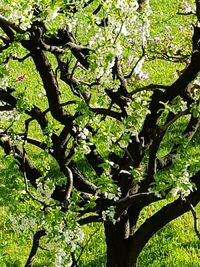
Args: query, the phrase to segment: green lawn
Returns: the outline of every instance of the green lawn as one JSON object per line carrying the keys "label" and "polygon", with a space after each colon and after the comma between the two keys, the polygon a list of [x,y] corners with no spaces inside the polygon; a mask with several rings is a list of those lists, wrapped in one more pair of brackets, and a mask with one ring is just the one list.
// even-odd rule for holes
{"label": "green lawn", "polygon": [[[193,267],[200,266],[200,243],[194,231],[192,214],[188,213],[169,224],[156,234],[145,247],[139,258],[139,266],[142,267]],[[31,240],[29,236],[19,234],[9,230],[9,219],[11,212],[6,207],[9,200],[7,195],[4,203],[3,195],[12,193],[12,189],[5,191],[0,185],[0,192],[2,192],[0,204],[0,267],[22,267],[27,259],[31,245]],[[173,42],[185,46],[181,43],[182,37],[182,33],[177,29],[182,25],[187,25],[193,23],[192,18],[188,17],[181,17],[176,14],[180,1],[170,0],[163,1],[159,0],[152,1],[153,7],[151,16],[152,22],[151,32],[154,37],[166,35],[166,26],[170,26],[170,34],[174,34]],[[79,265],[81,267],[101,267],[105,266],[106,253],[105,242],[103,231],[103,225],[98,224],[84,227],[85,237],[85,242],[75,253],[76,257],[81,255]],[[159,60],[150,61],[145,64],[145,68],[149,75],[151,83],[166,84],[170,84],[177,78],[177,74],[176,70],[181,70],[184,66],[181,64],[171,63],[157,59]],[[36,76],[33,70],[29,68],[29,64],[26,60],[20,67],[11,64],[13,70],[11,74],[13,79],[20,74],[26,74],[27,78],[24,83],[17,85],[27,98],[34,99],[35,94],[39,94],[41,81],[37,80]],[[33,265],[35,267],[53,267],[51,251],[40,249]],[[165,145],[159,152],[161,156],[165,154],[172,145],[171,140],[175,138],[176,130],[170,129],[168,137],[165,141]],[[156,203],[156,205],[149,208],[141,215],[141,221],[144,216],[152,214],[161,203]],[[0,180],[7,178],[10,182],[10,171],[0,173]],[[38,167],[42,164],[39,161],[43,155],[41,151],[38,151],[38,158],[35,158],[35,163]],[[32,94],[26,94],[26,87],[32,85]],[[199,150],[190,146],[189,149],[191,149],[195,155],[200,154]],[[39,105],[43,105],[44,110],[48,104],[43,101],[42,95]],[[35,132],[38,130],[32,122],[30,130]],[[180,120],[176,127],[183,127],[183,122]],[[20,131],[19,124],[16,124],[16,131]],[[200,205],[196,210],[200,214]],[[56,170],[51,173],[56,176]],[[198,135],[195,140],[198,144]]]}

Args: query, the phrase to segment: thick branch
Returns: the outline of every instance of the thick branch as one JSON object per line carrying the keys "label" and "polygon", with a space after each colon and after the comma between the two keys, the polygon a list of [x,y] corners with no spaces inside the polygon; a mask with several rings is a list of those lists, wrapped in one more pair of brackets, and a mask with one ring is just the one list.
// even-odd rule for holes
{"label": "thick branch", "polygon": [[196,13],[198,21],[200,22],[200,0],[196,0]]}
{"label": "thick branch", "polygon": [[97,192],[97,187],[85,178],[80,172],[76,166],[77,165],[73,162],[72,161],[69,165],[73,173],[74,179],[74,185],[77,190],[80,191],[91,194],[95,195]]}
{"label": "thick branch", "polygon": [[116,74],[117,80],[118,78],[121,84],[120,88],[120,92],[124,94],[125,96],[127,93],[127,82],[124,76],[122,69],[121,59],[118,55],[115,59],[115,66],[114,64],[112,72],[113,73],[113,77],[114,79]]}
{"label": "thick branch", "polygon": [[43,82],[44,88],[46,92],[48,101],[52,116],[58,121],[65,125],[68,123],[71,116],[65,112],[60,104],[60,92],[55,73],[54,73],[50,63],[47,57],[44,52],[36,47],[38,44],[34,39],[30,41],[26,41],[22,43],[24,47],[30,51],[31,55],[32,58]]}
{"label": "thick branch", "polygon": [[196,51],[193,55],[190,63],[181,76],[166,90],[162,93],[162,92],[158,93],[154,92],[154,95],[151,102],[149,109],[151,113],[147,115],[147,116],[144,123],[143,128],[140,134],[141,138],[143,136],[145,140],[145,144],[148,144],[150,140],[149,137],[149,131],[155,127],[157,120],[161,114],[161,109],[163,108],[163,104],[161,102],[167,103],[166,102],[170,103],[175,97],[182,93],[185,89],[196,77],[200,69],[200,65],[199,63],[200,57],[200,53]]}
{"label": "thick branch", "polygon": [[121,199],[116,202],[116,213],[115,215],[116,219],[127,209],[132,206],[137,206],[144,202],[144,197],[146,203],[147,199],[150,200],[151,198],[151,201],[159,199],[155,196],[155,194],[148,192],[144,192],[146,193],[141,193],[129,196],[126,197]]}
{"label": "thick branch", "polygon": [[1,15],[0,16],[0,27],[4,26],[5,27],[11,28],[12,29],[18,33],[24,33],[25,31],[23,30],[18,26],[14,23],[12,23],[12,22],[8,20],[4,17]]}
{"label": "thick branch", "polygon": [[[157,212],[143,223],[135,233],[129,240],[130,243],[129,260],[130,261],[128,266],[132,267],[131,263],[133,259],[137,258],[137,257],[143,248],[144,246],[148,241],[156,232],[162,228],[168,223],[190,210],[190,206],[187,201],[186,201],[181,198],[180,198],[167,205]],[[188,199],[193,206],[196,206],[200,200],[200,193],[199,195],[200,187],[200,171],[199,171],[191,178],[192,182],[195,182],[197,189],[188,196]]]}

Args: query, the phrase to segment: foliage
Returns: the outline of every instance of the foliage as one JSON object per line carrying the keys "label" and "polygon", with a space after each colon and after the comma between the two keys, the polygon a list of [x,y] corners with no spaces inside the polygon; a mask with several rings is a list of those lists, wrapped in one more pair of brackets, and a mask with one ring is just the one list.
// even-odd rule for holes
{"label": "foliage", "polygon": [[[50,1],[40,0],[27,2],[3,0],[0,5],[0,75],[1,127],[0,132],[1,160],[1,205],[7,207],[6,229],[15,235],[23,232],[23,238],[32,239],[32,248],[29,253],[26,247],[26,266],[31,266],[33,258],[39,248],[43,248],[42,254],[48,255],[45,265],[60,266],[74,266],[80,263],[80,259],[87,243],[93,242],[86,225],[91,223],[104,224],[106,240],[100,241],[107,245],[107,266],[134,266],[141,251],[151,237],[169,222],[193,208],[200,200],[200,182],[198,129],[199,125],[199,67],[200,54],[199,50],[200,30],[198,26],[200,8],[198,0],[194,7],[189,3],[174,4],[174,8],[178,13],[171,27],[164,21],[155,27],[156,20],[162,20],[159,8],[151,7],[149,1],[110,0],[104,1]],[[145,209],[159,201],[158,209],[152,214],[144,213]],[[104,248],[102,244],[99,248],[99,267],[104,260]],[[15,267],[21,264],[18,259],[9,260]],[[95,233],[99,228],[92,224]],[[165,75],[169,65],[170,75]]]}

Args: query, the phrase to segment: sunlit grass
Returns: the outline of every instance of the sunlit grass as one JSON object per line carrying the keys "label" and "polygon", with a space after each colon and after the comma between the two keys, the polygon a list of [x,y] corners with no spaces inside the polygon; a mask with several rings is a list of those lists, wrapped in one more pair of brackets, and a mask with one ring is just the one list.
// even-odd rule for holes
{"label": "sunlit grass", "polygon": [[[200,254],[200,242],[194,232],[193,225],[193,220],[191,214],[187,213],[165,227],[155,235],[145,247],[139,258],[139,266],[144,267],[148,266],[155,267],[181,267],[200,266],[199,260]],[[6,230],[6,224],[9,217],[9,211],[4,207],[0,207],[0,267],[18,267],[23,266],[28,256],[31,246],[31,240],[15,233]],[[27,98],[45,110],[48,106],[44,96],[35,98],[41,93],[41,82],[35,70],[32,69],[31,61],[29,59],[22,64],[10,63],[11,75],[13,79],[13,85],[22,93],[24,92]],[[103,226],[93,225],[84,227],[85,237],[85,244],[79,264],[80,267],[101,267],[105,266],[106,252]],[[177,32],[175,39],[179,40],[182,34],[177,30],[180,25],[180,17],[176,13],[180,1],[169,0],[165,1],[155,0],[151,2],[157,7],[151,14],[152,22],[151,33],[155,36],[162,36],[165,32],[166,25],[170,25],[173,33]],[[168,85],[172,83],[177,77],[176,70],[185,67],[181,64],[176,64],[158,60],[147,62],[144,67],[153,83]],[[185,126],[179,122],[174,129],[170,129],[159,152],[159,157],[166,155],[172,146],[177,136],[176,135],[177,130]],[[50,252],[40,249],[33,266],[35,267],[54,266],[50,259]],[[198,147],[198,135],[189,149],[195,157],[198,157],[200,153]],[[33,131],[36,138],[42,138],[40,130],[33,121],[30,126],[30,135]],[[157,206],[148,208],[143,215],[142,219],[153,214],[162,204],[156,204]],[[70,93],[61,81],[63,97],[62,101],[64,102],[65,98]],[[24,82],[19,84],[14,79],[19,75],[26,75]],[[190,20],[192,24],[192,19],[183,17],[181,20],[186,25]],[[23,126],[15,125],[15,129],[19,132],[23,130]],[[34,158],[34,162],[39,166],[40,154],[39,156]],[[57,170],[53,170],[51,174],[54,178],[58,176]],[[80,257],[81,247],[76,252],[76,257]],[[33,147],[29,146],[30,151],[35,151]],[[72,108],[69,112],[74,112]],[[87,168],[84,172],[88,172]],[[9,177],[9,169],[7,174]]]}

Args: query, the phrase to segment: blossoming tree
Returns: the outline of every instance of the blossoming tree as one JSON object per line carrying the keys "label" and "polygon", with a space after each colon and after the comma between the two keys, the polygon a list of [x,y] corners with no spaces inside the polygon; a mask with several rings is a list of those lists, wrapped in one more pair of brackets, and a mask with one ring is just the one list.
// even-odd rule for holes
{"label": "blossoming tree", "polygon": [[[38,249],[40,241],[44,239],[47,247],[51,244],[57,258],[56,266],[76,266],[77,260],[72,253],[83,238],[82,225],[93,223],[100,223],[104,225],[107,250],[107,266],[136,266],[138,256],[147,242],[158,230],[177,217],[190,210],[195,214],[194,207],[200,200],[200,175],[198,153],[192,153],[191,147],[199,149],[195,141],[199,125],[199,89],[198,74],[200,70],[200,29],[198,25],[200,21],[200,2],[197,0],[194,8],[187,4],[181,4],[179,13],[185,15],[191,14],[194,24],[184,28],[177,29],[183,32],[180,44],[174,44],[170,38],[152,37],[150,33],[150,21],[151,10],[149,1],[111,0],[48,1],[44,0],[16,1],[2,0],[0,4],[0,83],[1,119],[0,140],[2,164],[1,191],[1,201],[5,201],[7,193],[10,197],[7,203],[13,215],[9,218],[15,230],[34,232],[32,247],[25,266],[31,266]],[[144,70],[145,62],[158,58],[172,62],[180,62],[183,70],[177,70],[176,79],[169,84],[155,84]],[[140,215],[144,208],[163,199],[170,199],[169,204],[161,205],[157,212],[138,225]],[[176,128],[176,135],[171,138],[171,130]],[[166,149],[166,139],[170,144]]]}

